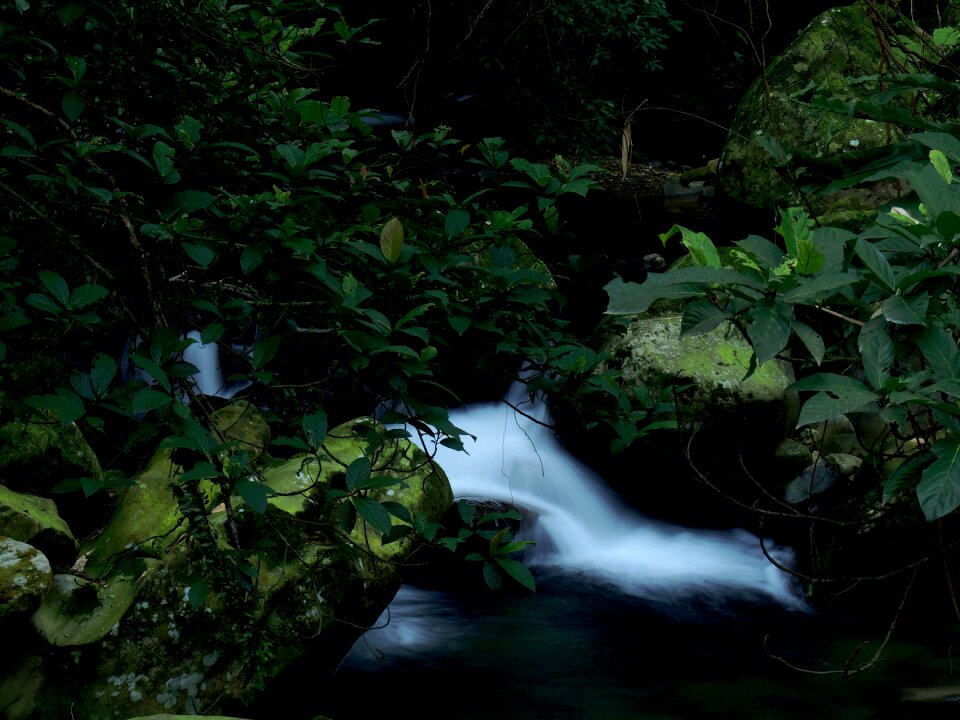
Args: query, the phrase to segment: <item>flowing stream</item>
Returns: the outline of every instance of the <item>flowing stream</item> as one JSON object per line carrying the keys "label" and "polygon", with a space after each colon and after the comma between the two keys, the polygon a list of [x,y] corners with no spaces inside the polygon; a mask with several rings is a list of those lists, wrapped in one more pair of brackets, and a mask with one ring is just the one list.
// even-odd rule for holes
{"label": "flowing stream", "polygon": [[[441,447],[439,461],[446,470],[457,497],[493,499],[516,504],[529,519],[524,532],[538,544],[524,558],[538,582],[536,594],[517,589],[492,593],[450,585],[438,577],[428,585],[404,585],[377,625],[359,640],[331,680],[320,686],[302,718],[407,715],[475,720],[585,720],[685,720],[691,718],[739,718],[787,720],[921,717],[900,702],[902,687],[944,681],[942,662],[930,655],[931,645],[891,642],[878,672],[841,678],[844,663],[861,651],[866,630],[812,614],[790,577],[766,560],[757,538],[743,531],[718,532],[686,529],[650,520],[623,506],[590,470],[570,456],[539,421],[547,419],[544,407],[521,403],[522,415],[502,404],[473,406],[450,417],[454,424],[477,436],[465,455]],[[817,672],[801,673],[777,660],[781,657]],[[771,550],[783,565],[791,562],[788,550]]]}

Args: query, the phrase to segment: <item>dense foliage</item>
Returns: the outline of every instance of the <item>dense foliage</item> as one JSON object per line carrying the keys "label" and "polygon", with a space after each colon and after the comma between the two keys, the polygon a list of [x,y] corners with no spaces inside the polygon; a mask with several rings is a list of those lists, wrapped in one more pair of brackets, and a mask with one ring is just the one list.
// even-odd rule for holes
{"label": "dense foliage", "polygon": [[[445,410],[473,397],[497,398],[525,361],[530,390],[554,391],[608,425],[620,446],[642,433],[647,410],[632,408],[608,375],[592,373],[604,358],[570,335],[554,316],[561,300],[545,266],[528,248],[563,232],[555,201],[591,190],[588,166],[574,167],[559,156],[548,165],[515,158],[497,137],[464,146],[443,126],[421,133],[383,127],[382,116],[325,92],[326,79],[352,47],[369,42],[364,26],[352,26],[336,5],[295,0],[237,5],[216,2],[86,3],[18,1],[0,15],[0,193],[5,221],[0,243],[0,382],[4,420],[31,418],[78,424],[107,467],[107,478],[72,478],[59,489],[120,487],[160,442],[177,449],[185,498],[196,497],[197,483],[211,481],[227,504],[237,491],[254,509],[266,510],[266,488],[237,480],[256,472],[247,455],[211,432],[208,419],[218,395],[239,394],[265,411],[281,441],[272,452],[320,451],[327,424],[376,411],[387,422],[405,423],[429,452],[437,442],[459,449],[465,431],[450,424]],[[392,541],[412,531],[410,519],[361,502],[371,485],[363,478],[342,498],[341,528],[348,533],[359,511]],[[199,390],[197,370],[183,355],[196,343],[218,345],[227,387]],[[425,540],[434,538],[437,528],[419,528]]]}

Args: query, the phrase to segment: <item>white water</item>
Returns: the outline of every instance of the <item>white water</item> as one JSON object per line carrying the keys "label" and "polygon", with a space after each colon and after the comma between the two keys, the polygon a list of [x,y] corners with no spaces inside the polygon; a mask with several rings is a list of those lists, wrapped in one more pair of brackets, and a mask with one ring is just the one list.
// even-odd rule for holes
{"label": "white water", "polygon": [[[510,398],[529,418],[502,403],[476,406],[451,414],[451,422],[478,438],[465,438],[467,454],[440,447],[436,459],[447,473],[456,497],[496,500],[515,505],[535,521],[525,537],[536,541],[536,547],[525,554],[525,562],[534,569],[539,565],[583,574],[616,585],[625,593],[651,599],[677,599],[694,592],[728,595],[761,594],[793,609],[806,608],[791,577],[764,558],[759,539],[745,531],[710,531],[686,529],[651,520],[625,508],[596,475],[565,451],[550,430],[534,420],[549,421],[545,407],[516,394]],[[790,564],[790,552],[768,548],[781,564]],[[656,468],[642,468],[642,472],[656,474]]]}
{"label": "white water", "polygon": [[198,368],[199,372],[192,378],[196,392],[205,395],[230,399],[239,391],[249,386],[249,382],[241,383],[226,383],[221,365],[219,345],[215,342],[202,344],[200,332],[196,331],[189,331],[185,337],[197,341],[183,350],[183,360]]}

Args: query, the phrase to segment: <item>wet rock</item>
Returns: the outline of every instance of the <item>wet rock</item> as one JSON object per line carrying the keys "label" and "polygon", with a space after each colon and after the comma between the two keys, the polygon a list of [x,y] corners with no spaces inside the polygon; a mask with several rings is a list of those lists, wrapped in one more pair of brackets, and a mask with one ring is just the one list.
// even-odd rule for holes
{"label": "wet rock", "polygon": [[39,550],[28,544],[6,537],[0,537],[0,621],[8,621],[12,618],[27,615],[36,608],[51,585],[52,573],[49,561]]}
{"label": "wet rock", "polygon": [[54,563],[72,563],[76,553],[77,543],[65,521],[59,516],[55,503],[47,498],[16,492],[0,484],[0,535],[30,544],[44,552]]}

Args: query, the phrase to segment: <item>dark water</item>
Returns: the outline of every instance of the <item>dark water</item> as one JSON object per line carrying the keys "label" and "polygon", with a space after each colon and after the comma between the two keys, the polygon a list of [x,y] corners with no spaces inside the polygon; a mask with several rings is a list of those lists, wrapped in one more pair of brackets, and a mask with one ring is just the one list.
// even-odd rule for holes
{"label": "dark water", "polygon": [[[847,622],[813,612],[792,579],[766,562],[756,538],[742,531],[718,532],[681,528],[646,518],[605,491],[599,477],[569,456],[548,430],[500,404],[471,407],[451,417],[454,423],[478,436],[469,453],[438,454],[457,496],[499,499],[536,512],[528,534],[539,543],[525,559],[537,579],[538,592],[492,592],[434,578],[429,586],[404,586],[378,625],[356,644],[331,681],[317,687],[302,718],[323,714],[334,719],[407,717],[470,720],[665,720],[725,718],[808,720],[812,718],[960,718],[960,702],[908,703],[900,701],[905,688],[960,686],[960,666],[955,678],[950,660],[953,639],[945,633],[911,637],[901,630],[872,670],[846,678],[842,672],[873,657],[887,626]],[[535,403],[526,415],[546,418],[546,409]],[[811,672],[792,670],[781,659]],[[789,564],[787,548],[776,551]]]}
{"label": "dark water", "polygon": [[473,720],[553,719],[656,720],[704,718],[800,719],[821,718],[909,718],[960,717],[960,703],[921,704],[900,702],[903,688],[960,684],[950,673],[947,643],[892,642],[876,669],[851,677],[806,674],[785,667],[773,654],[813,671],[842,670],[857,647],[866,639],[876,638],[857,658],[856,664],[871,657],[883,635],[772,606],[760,597],[691,596],[682,600],[653,602],[630,597],[585,577],[539,574],[537,594],[459,593],[407,586],[398,597],[382,629],[370,631],[356,646],[318,697],[312,712],[335,719],[392,716]]}

